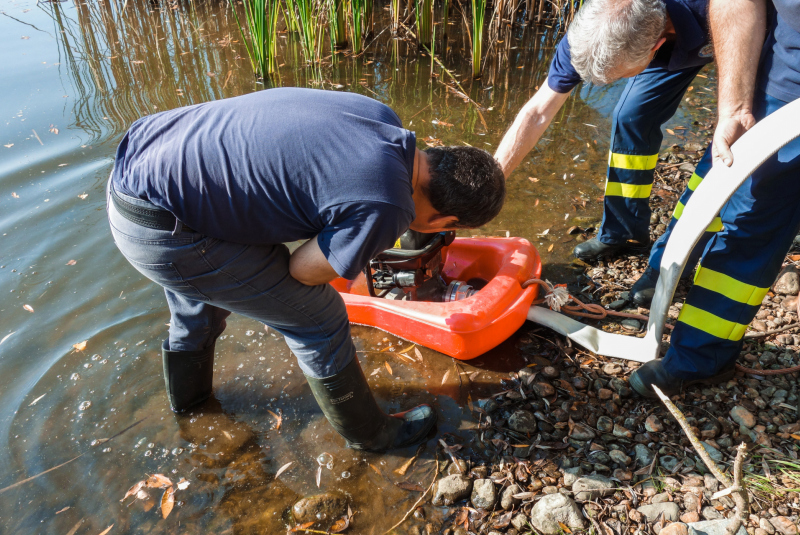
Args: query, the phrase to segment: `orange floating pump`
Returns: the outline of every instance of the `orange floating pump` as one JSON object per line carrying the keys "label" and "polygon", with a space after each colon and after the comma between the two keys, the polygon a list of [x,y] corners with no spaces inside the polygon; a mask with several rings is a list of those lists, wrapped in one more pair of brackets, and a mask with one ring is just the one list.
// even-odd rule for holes
{"label": "orange floating pump", "polygon": [[454,238],[454,233],[421,234],[410,231],[399,240],[394,249],[389,249],[372,260],[369,267],[353,281],[339,278],[330,283],[343,295],[351,323],[372,326],[461,360],[468,360],[479,356],[503,342],[522,325],[538,290],[537,284],[523,289],[522,282],[541,276],[541,262],[538,252],[527,240],[519,238]]}

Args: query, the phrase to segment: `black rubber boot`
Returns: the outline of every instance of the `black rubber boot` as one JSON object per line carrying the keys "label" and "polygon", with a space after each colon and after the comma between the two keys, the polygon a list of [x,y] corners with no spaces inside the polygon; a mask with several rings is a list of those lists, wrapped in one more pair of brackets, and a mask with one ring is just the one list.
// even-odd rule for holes
{"label": "black rubber boot", "polygon": [[630,242],[619,244],[606,244],[600,241],[596,238],[593,238],[576,246],[573,251],[573,256],[585,262],[592,262],[607,257],[614,257],[626,252],[631,252],[638,253],[643,252],[647,249],[647,245]]}
{"label": "black rubber boot", "polygon": [[735,372],[735,364],[710,377],[687,380],[679,379],[665,370],[661,359],[647,362],[633,372],[629,380],[632,389],[642,396],[649,398],[658,398],[650,385],[657,385],[667,397],[679,394],[683,388],[696,384],[712,385],[733,379]]}
{"label": "black rubber boot", "polygon": [[348,447],[360,450],[379,452],[415,445],[423,442],[436,423],[437,415],[429,405],[421,405],[405,412],[387,416],[378,406],[371,392],[358,360],[354,358],[340,373],[321,379],[306,376],[312,392],[327,419],[334,429],[346,439]]}
{"label": "black rubber boot", "polygon": [[655,288],[659,277],[659,271],[649,266],[632,287],[629,294],[629,298],[634,304],[648,309],[654,297]]}
{"label": "black rubber boot", "polygon": [[171,407],[174,412],[181,413],[209,398],[212,392],[213,367],[215,342],[205,349],[194,351],[172,351],[168,349],[169,341],[165,340],[162,345],[162,355],[165,383]]}

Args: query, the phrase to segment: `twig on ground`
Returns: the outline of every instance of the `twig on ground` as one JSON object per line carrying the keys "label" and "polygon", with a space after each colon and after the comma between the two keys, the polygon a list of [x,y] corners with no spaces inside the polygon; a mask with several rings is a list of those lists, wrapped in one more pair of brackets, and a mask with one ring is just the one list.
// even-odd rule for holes
{"label": "twig on ground", "polygon": [[749,516],[749,502],[746,488],[742,485],[743,463],[746,456],[747,448],[746,443],[741,443],[738,447],[733,469],[734,478],[733,482],[723,473],[693,433],[684,415],[657,386],[651,385],[654,391],[678,422],[695,450],[716,479],[720,481],[726,489],[714,495],[715,499],[728,494],[732,494],[736,507],[736,511],[731,521],[726,528],[726,535],[735,535]]}
{"label": "twig on ground", "polygon": [[435,483],[439,472],[439,467],[438,456],[437,454],[436,464],[432,480],[429,486],[422,495],[406,513],[402,519],[396,524],[388,530],[383,534],[385,535],[391,532],[401,525],[413,512],[418,506],[422,502],[433,487]]}

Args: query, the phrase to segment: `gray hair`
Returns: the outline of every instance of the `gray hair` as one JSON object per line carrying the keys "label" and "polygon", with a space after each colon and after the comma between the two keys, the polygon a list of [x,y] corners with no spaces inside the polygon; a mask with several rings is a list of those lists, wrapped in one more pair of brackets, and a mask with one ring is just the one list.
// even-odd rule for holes
{"label": "gray hair", "polygon": [[644,66],[649,60],[652,50],[662,35],[665,28],[667,17],[666,8],[663,0],[586,0],[568,29],[567,39],[570,45],[572,65],[584,81],[599,85],[606,84],[620,78],[619,73],[637,66]]}

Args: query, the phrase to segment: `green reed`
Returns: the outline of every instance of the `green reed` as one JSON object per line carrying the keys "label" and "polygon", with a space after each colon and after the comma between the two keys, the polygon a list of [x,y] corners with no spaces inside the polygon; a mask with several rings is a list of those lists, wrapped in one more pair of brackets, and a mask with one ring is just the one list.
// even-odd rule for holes
{"label": "green reed", "polygon": [[472,48],[473,78],[479,78],[481,74],[481,60],[483,47],[484,25],[487,0],[471,0],[472,14]]}
{"label": "green reed", "polygon": [[296,5],[299,27],[299,32],[301,47],[307,63],[312,64],[318,63],[321,56],[322,50],[324,26],[321,15],[320,5],[314,0],[293,0]]}
{"label": "green reed", "polygon": [[246,28],[238,16],[235,4],[231,2],[232,9],[234,14],[236,23],[246,47],[254,73],[258,76],[263,77],[274,72],[277,67],[277,24],[280,7],[279,0],[241,0],[244,6],[246,18]]}
{"label": "green reed", "polygon": [[391,0],[391,14],[392,18],[391,23],[391,30],[393,34],[397,33],[399,29],[400,5],[400,0]]}
{"label": "green reed", "polygon": [[421,46],[428,46],[432,41],[433,17],[433,0],[416,0],[416,4],[415,7],[416,11],[417,33],[418,41]]}
{"label": "green reed", "polygon": [[367,4],[366,0],[347,0],[347,4],[350,21],[349,29],[350,31],[350,42],[353,53],[358,54],[363,50],[363,39],[366,28]]}
{"label": "green reed", "polygon": [[286,25],[286,29],[290,32],[299,33],[300,29],[300,23],[298,18],[296,4],[295,0],[285,0],[284,9],[284,20]]}
{"label": "green reed", "polygon": [[345,6],[344,0],[328,0],[328,12],[329,32],[332,48],[343,48],[347,43],[347,30]]}
{"label": "green reed", "polygon": [[442,7],[442,34],[446,39],[448,31],[447,28],[449,17],[449,8],[450,0],[443,0]]}

